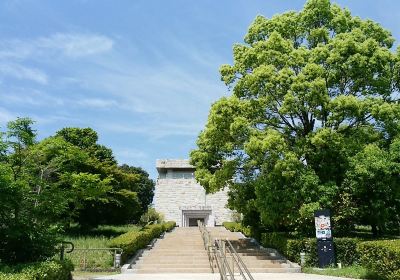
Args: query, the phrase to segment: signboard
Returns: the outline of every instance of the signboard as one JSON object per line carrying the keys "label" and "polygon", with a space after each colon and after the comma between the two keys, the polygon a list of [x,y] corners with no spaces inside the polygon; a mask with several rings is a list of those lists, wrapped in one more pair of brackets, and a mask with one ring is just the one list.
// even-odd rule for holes
{"label": "signboard", "polygon": [[333,240],[332,233],[330,217],[330,210],[317,210],[314,214],[315,222],[315,226],[317,241],[317,245],[319,264],[320,267],[324,267],[329,266],[335,263],[335,256]]}
{"label": "signboard", "polygon": [[315,216],[315,221],[316,235],[317,239],[331,239],[332,237],[331,227],[330,222],[330,217],[328,216],[329,217],[323,215],[316,217]]}

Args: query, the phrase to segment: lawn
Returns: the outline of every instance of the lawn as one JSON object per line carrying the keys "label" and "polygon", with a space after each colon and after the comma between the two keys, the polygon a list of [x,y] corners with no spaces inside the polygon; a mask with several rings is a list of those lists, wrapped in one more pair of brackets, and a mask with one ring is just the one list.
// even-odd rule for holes
{"label": "lawn", "polygon": [[319,268],[305,267],[301,270],[305,273],[324,275],[340,277],[354,278],[359,279],[379,279],[374,275],[373,275],[367,271],[367,269],[361,266],[354,265],[352,266],[344,267],[340,269],[336,268],[325,268],[323,269]]}
{"label": "lawn", "polygon": [[126,232],[140,230],[140,227],[134,225],[112,226],[103,225],[93,229],[83,231],[73,227],[64,237],[64,240],[72,242],[76,249],[71,253],[65,254],[66,258],[71,260],[75,266],[75,270],[102,271],[112,271],[113,261],[113,251],[107,250],[82,250],[85,249],[104,248],[108,248],[108,243],[110,239]]}

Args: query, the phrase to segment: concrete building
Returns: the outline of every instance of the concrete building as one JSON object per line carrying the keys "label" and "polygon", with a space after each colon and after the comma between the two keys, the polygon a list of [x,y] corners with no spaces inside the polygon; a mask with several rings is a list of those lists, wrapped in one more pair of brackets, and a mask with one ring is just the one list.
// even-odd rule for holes
{"label": "concrete building", "polygon": [[197,220],[201,220],[208,226],[220,225],[225,221],[232,221],[232,211],[226,208],[228,198],[226,189],[213,194],[207,194],[202,186],[197,183],[194,177],[195,168],[189,164],[189,160],[175,159],[168,159],[166,160],[157,160],[156,165],[158,173],[158,177],[155,189],[153,204],[156,210],[164,215],[165,220],[171,220],[176,221],[177,225],[182,227],[197,226]]}

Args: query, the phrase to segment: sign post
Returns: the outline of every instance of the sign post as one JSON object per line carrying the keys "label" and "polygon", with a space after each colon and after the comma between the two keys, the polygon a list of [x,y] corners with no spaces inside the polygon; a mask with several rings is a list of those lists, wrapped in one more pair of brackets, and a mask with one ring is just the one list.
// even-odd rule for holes
{"label": "sign post", "polygon": [[332,265],[335,263],[335,256],[333,243],[332,228],[331,230],[330,211],[326,209],[324,210],[318,210],[314,212],[317,243],[318,256],[319,262],[319,267],[324,267]]}

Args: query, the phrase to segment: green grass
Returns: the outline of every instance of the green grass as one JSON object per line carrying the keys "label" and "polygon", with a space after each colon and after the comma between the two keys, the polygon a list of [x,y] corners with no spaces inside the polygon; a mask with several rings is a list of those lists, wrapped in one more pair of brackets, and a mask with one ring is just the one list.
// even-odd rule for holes
{"label": "green grass", "polygon": [[304,273],[306,273],[324,275],[342,277],[361,279],[379,279],[374,275],[370,273],[369,273],[367,269],[361,266],[354,265],[352,266],[344,267],[340,269],[336,268],[327,268],[321,269],[319,268],[305,267],[302,269]]}
{"label": "green grass", "polygon": [[74,271],[73,273],[72,271],[73,279],[74,280],[88,280],[93,278],[94,277],[99,277],[103,276],[114,275],[118,273],[119,272],[96,272],[78,271]]}
{"label": "green grass", "polygon": [[69,230],[64,236],[64,240],[72,242],[76,249],[71,253],[66,253],[65,257],[73,262],[75,270],[106,271],[112,270],[113,260],[113,251],[100,251],[80,250],[78,249],[101,248],[109,248],[108,243],[111,238],[130,231],[137,231],[141,228],[133,225],[115,226],[102,225],[94,229],[86,230],[80,230],[74,227]]}

